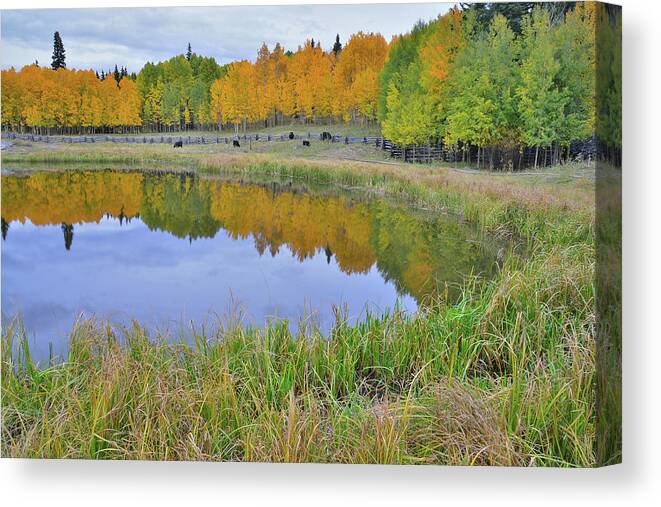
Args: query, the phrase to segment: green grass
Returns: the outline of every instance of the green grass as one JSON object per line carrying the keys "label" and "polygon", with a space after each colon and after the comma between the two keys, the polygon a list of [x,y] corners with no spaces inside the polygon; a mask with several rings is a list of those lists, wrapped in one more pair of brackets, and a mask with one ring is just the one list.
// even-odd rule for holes
{"label": "green grass", "polygon": [[68,357],[45,368],[36,366],[30,358],[24,331],[18,322],[3,330],[2,365],[2,452],[4,456],[273,461],[295,462],[483,464],[537,466],[593,466],[597,464],[595,372],[594,213],[588,185],[570,185],[554,179],[465,174],[440,169],[275,159],[214,155],[199,156],[197,170],[229,172],[252,178],[282,177],[348,186],[403,199],[420,206],[454,212],[492,233],[516,237],[527,245],[526,257],[509,256],[496,278],[485,283],[467,282],[459,301],[451,304],[440,297],[417,315],[370,315],[354,326],[339,318],[329,337],[314,329],[296,337],[282,321],[259,330],[235,325],[197,331],[192,346],[172,336],[150,334],[137,323],[129,329],[111,329],[102,323],[82,322],[71,332]]}
{"label": "green grass", "polygon": [[231,144],[191,144],[175,150],[170,144],[126,144],[99,142],[91,144],[42,143],[16,140],[10,148],[2,151],[2,163],[7,164],[118,164],[147,165],[161,163],[195,166],[203,158],[216,155],[247,157],[260,156],[275,159],[285,159],[300,158],[338,160],[342,159],[381,162],[390,162],[388,154],[369,145],[355,144],[331,143],[312,140],[309,147],[302,146],[301,141],[255,142],[250,143],[241,141],[241,148],[233,148]]}

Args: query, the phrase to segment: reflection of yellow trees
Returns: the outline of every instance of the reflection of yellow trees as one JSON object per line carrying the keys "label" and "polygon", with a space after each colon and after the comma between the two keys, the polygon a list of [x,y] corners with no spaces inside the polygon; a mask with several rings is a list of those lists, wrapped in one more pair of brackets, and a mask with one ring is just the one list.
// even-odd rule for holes
{"label": "reflection of yellow trees", "polygon": [[372,233],[370,241],[376,256],[379,270],[385,278],[394,282],[400,292],[406,292],[419,300],[444,288],[445,284],[449,285],[451,296],[458,295],[458,287],[469,272],[480,273],[489,273],[494,267],[492,246],[487,242],[478,242],[473,232],[454,218],[440,214],[429,217],[423,217],[405,208],[390,206],[384,203],[374,203],[371,221]]}
{"label": "reflection of yellow trees", "polygon": [[104,214],[108,213],[116,217],[123,216],[130,219],[139,213],[142,197],[142,189],[143,175],[139,173],[122,173],[102,171],[39,173],[26,177],[2,176],[2,217],[8,222],[15,220],[23,222],[27,219],[37,225],[57,224],[62,223],[98,222]]}
{"label": "reflection of yellow trees", "polygon": [[262,186],[199,179],[183,174],[152,175],[138,172],[86,171],[87,172],[38,173],[28,177],[2,176],[2,217],[5,222],[29,220],[38,225],[89,222],[97,222],[105,214],[130,218],[138,215],[149,228],[163,230],[181,238],[213,237],[222,226],[232,238],[253,238],[259,253],[269,250],[274,256],[284,244],[301,261],[317,254],[334,255],[339,268],[346,273],[366,273],[375,263],[383,276],[394,283],[400,293],[407,293],[419,300],[443,288],[446,282],[457,287],[465,273],[489,271],[493,266],[493,253],[482,243],[476,241],[470,230],[452,218],[441,215],[426,218],[408,208],[391,205],[383,201],[353,202],[344,196],[330,195],[315,195],[276,185]]}
{"label": "reflection of yellow trees", "polygon": [[254,235],[258,249],[265,242],[274,255],[284,243],[301,260],[310,257],[320,250],[329,249],[333,252],[341,269],[346,272],[367,272],[376,260],[369,243],[371,214],[367,206],[363,204],[349,205],[343,197],[318,197],[305,193],[281,192],[262,187],[223,183],[211,183],[211,213],[234,238]]}

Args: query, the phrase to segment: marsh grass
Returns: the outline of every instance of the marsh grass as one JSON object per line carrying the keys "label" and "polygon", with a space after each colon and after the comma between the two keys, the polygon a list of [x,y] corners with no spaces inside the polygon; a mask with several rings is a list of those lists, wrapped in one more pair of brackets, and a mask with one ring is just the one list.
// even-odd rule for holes
{"label": "marsh grass", "polygon": [[398,197],[427,209],[453,211],[488,232],[514,237],[526,244],[526,256],[507,255],[496,277],[488,281],[467,280],[459,300],[451,303],[440,296],[415,315],[396,313],[368,316],[351,326],[340,315],[328,337],[311,327],[295,336],[285,322],[274,322],[259,330],[236,323],[213,330],[198,329],[188,344],[168,334],[151,334],[137,323],[126,329],[116,329],[92,320],[79,322],[70,334],[67,357],[46,366],[34,365],[20,321],[2,329],[2,450],[3,456],[131,459],[546,466],[595,466],[595,326],[593,213],[589,194],[578,190],[557,191],[557,186],[510,183],[510,179],[427,169],[293,160],[286,161],[216,155],[198,160],[199,170],[229,172],[248,178],[280,177],[320,183],[330,183]]}

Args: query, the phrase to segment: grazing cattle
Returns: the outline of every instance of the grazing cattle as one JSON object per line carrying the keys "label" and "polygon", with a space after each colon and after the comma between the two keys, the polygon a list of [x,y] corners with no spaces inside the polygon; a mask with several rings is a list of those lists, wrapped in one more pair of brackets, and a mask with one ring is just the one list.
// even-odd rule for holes
{"label": "grazing cattle", "polygon": [[233,140],[233,147],[235,147],[240,148],[240,144],[238,140]]}
{"label": "grazing cattle", "polygon": [[324,141],[330,141],[332,140],[332,136],[330,132],[322,132],[321,136],[321,140]]}
{"label": "grazing cattle", "polygon": [[182,148],[183,146],[183,142],[181,141],[176,141],[173,146],[175,148]]}
{"label": "grazing cattle", "polygon": [[293,132],[290,132],[288,136],[290,140],[293,140],[295,136]]}
{"label": "grazing cattle", "polygon": [[308,146],[309,148],[310,144],[310,141],[308,140],[303,140],[302,144],[304,145],[302,146]]}

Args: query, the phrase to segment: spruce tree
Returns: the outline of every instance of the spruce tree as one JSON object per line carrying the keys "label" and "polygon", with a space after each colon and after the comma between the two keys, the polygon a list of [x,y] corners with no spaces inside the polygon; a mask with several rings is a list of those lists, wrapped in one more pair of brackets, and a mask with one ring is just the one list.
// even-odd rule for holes
{"label": "spruce tree", "polygon": [[54,32],[54,41],[52,61],[52,68],[55,70],[59,68],[66,68],[65,57],[65,50],[63,45],[62,40],[58,31]]}
{"label": "spruce tree", "polygon": [[121,76],[118,69],[117,65],[115,65],[115,68],[113,74],[115,79],[118,84],[120,82]]}
{"label": "spruce tree", "polygon": [[192,50],[190,42],[189,42],[187,47],[186,58],[189,62],[191,60],[192,52]]}
{"label": "spruce tree", "polygon": [[335,42],[333,46],[332,50],[336,58],[338,56],[342,49],[342,45],[340,42],[339,33],[338,35],[337,33]]}

